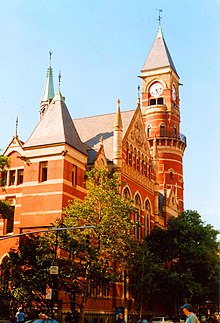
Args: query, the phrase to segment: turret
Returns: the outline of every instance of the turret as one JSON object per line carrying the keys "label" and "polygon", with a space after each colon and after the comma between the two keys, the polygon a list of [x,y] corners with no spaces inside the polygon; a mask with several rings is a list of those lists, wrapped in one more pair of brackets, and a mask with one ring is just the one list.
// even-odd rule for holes
{"label": "turret", "polygon": [[180,210],[183,210],[183,169],[182,160],[186,144],[186,138],[180,132],[180,122],[179,77],[170,54],[164,38],[159,17],[159,24],[155,40],[143,66],[140,77],[142,80],[142,113],[148,141],[153,153],[157,146],[158,156],[158,174],[159,190],[163,195],[164,187],[164,179],[166,184],[166,188],[169,189],[176,184],[178,194],[178,198],[180,202]]}

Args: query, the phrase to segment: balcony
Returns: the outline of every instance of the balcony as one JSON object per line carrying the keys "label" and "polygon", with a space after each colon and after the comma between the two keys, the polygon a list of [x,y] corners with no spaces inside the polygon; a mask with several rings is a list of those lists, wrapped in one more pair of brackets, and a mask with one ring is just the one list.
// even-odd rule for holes
{"label": "balcony", "polygon": [[[156,138],[159,139],[175,139],[179,140],[184,143],[186,144],[187,142],[186,136],[180,133],[170,132],[172,131],[161,131],[160,135],[156,134]],[[148,139],[154,139],[155,133],[152,135],[153,134],[149,134]]]}

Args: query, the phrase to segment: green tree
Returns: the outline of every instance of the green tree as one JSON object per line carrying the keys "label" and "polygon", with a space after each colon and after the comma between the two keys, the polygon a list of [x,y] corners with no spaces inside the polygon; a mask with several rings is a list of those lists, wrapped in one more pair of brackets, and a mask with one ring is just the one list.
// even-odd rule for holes
{"label": "green tree", "polygon": [[158,276],[161,271],[162,264],[161,260],[152,253],[149,248],[146,239],[144,242],[137,245],[137,249],[135,253],[135,257],[131,261],[129,268],[129,291],[133,298],[137,301],[136,304],[139,307],[135,309],[139,314],[139,318],[142,318],[143,311],[152,311],[154,305],[152,296],[157,293],[158,285]]}
{"label": "green tree", "polygon": [[19,304],[25,305],[26,311],[30,313],[33,304],[39,308],[44,307],[48,305],[45,299],[46,289],[49,286],[50,282],[49,268],[53,258],[54,252],[49,244],[49,240],[45,239],[38,235],[29,235],[20,238],[19,249],[11,249],[7,257],[4,258],[1,268],[2,272],[2,279],[0,287],[0,295],[3,300],[10,300],[10,308],[17,308]]}
{"label": "green tree", "polygon": [[[55,226],[59,227],[75,228],[63,231],[51,232],[37,238],[27,237],[21,241],[18,252],[14,250],[9,253],[7,268],[11,268],[9,272],[10,290],[11,295],[15,301],[31,305],[32,301],[40,305],[50,305],[45,299],[46,290],[48,286],[53,287],[54,293],[52,302],[57,298],[56,291],[61,290],[68,294],[72,305],[72,312],[76,308],[80,314],[79,321],[83,323],[85,305],[89,295],[89,286],[92,282],[93,286],[107,285],[124,279],[124,271],[127,267],[128,261],[134,254],[136,244],[131,233],[134,227],[139,225],[131,220],[130,214],[135,211],[131,201],[124,198],[119,194],[120,184],[118,174],[109,172],[104,169],[94,169],[87,173],[86,186],[88,193],[83,201],[75,200],[70,202],[68,206],[64,211],[62,219],[57,220]],[[59,275],[50,275],[49,268],[51,264],[59,265]]]}
{"label": "green tree", "polygon": [[217,239],[218,232],[210,225],[203,222],[200,215],[195,211],[188,211],[182,213],[176,218],[171,217],[168,221],[167,229],[155,228],[151,233],[147,240],[148,246],[153,254],[157,256],[164,265],[161,268],[160,276],[158,276],[159,286],[159,294],[161,301],[165,300],[168,303],[172,302],[178,309],[181,302],[186,299],[194,304],[203,304],[208,300],[215,304],[218,300],[218,293],[219,253],[219,243]]}
{"label": "green tree", "polygon": [[63,224],[68,227],[77,226],[92,226],[92,228],[82,230],[68,231],[67,237],[62,236],[62,240],[61,244],[75,260],[76,266],[71,266],[74,271],[75,279],[70,282],[66,280],[62,281],[63,287],[68,293],[71,299],[74,300],[75,293],[81,295],[78,306],[80,313],[80,322],[84,321],[84,311],[86,302],[89,296],[89,284],[91,283],[96,286],[112,283],[124,279],[124,270],[126,269],[129,259],[134,256],[134,251],[135,243],[131,232],[137,224],[132,222],[130,215],[135,210],[130,201],[119,194],[120,183],[118,173],[111,173],[103,169],[94,169],[87,173],[87,178],[86,185],[88,193],[83,203],[77,200],[70,203],[66,209]]}
{"label": "green tree", "polygon": [[1,155],[0,156],[0,172],[2,172],[5,168],[10,166],[10,160],[7,156]]}

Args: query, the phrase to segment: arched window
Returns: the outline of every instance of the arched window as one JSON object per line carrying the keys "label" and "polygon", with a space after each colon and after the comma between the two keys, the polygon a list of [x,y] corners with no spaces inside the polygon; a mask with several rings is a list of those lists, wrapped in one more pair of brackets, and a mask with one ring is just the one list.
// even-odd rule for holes
{"label": "arched window", "polygon": [[177,138],[177,129],[175,125],[173,128],[173,132],[174,138]]}
{"label": "arched window", "polygon": [[131,197],[129,189],[126,187],[123,192],[123,197],[127,198],[128,199],[132,198]]}
{"label": "arched window", "polygon": [[166,135],[166,129],[165,124],[161,124],[160,127],[160,136],[163,137]]}
{"label": "arched window", "polygon": [[151,208],[149,200],[146,200],[145,205],[145,225],[144,223],[145,229],[145,235],[149,235],[150,233],[150,224],[151,212]]}
{"label": "arched window", "polygon": [[128,165],[132,166],[132,156],[133,158],[132,153],[132,149],[131,145],[129,149],[128,147],[128,158],[127,156],[128,160]]}
{"label": "arched window", "polygon": [[[137,208],[137,212],[135,212],[134,219],[137,223],[141,224],[141,200],[139,194],[136,194],[135,197],[135,207]],[[137,239],[141,239],[141,226],[135,228],[135,232],[134,232],[136,240]]]}
{"label": "arched window", "polygon": [[148,138],[151,137],[151,127],[152,126],[148,125],[147,130],[147,136]]}
{"label": "arched window", "polygon": [[135,171],[137,168],[137,152],[135,148],[134,151],[133,160],[133,164]]}
{"label": "arched window", "polygon": [[170,180],[173,180],[173,171],[170,171]]}

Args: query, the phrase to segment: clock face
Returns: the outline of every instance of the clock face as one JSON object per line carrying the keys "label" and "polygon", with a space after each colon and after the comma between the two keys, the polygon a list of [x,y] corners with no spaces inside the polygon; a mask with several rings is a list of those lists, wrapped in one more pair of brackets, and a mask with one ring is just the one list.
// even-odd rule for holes
{"label": "clock face", "polygon": [[174,86],[172,86],[172,98],[175,102],[176,98],[176,91]]}
{"label": "clock face", "polygon": [[157,82],[153,84],[150,88],[150,92],[151,96],[156,97],[161,95],[163,91],[163,87],[161,83],[159,82]]}

